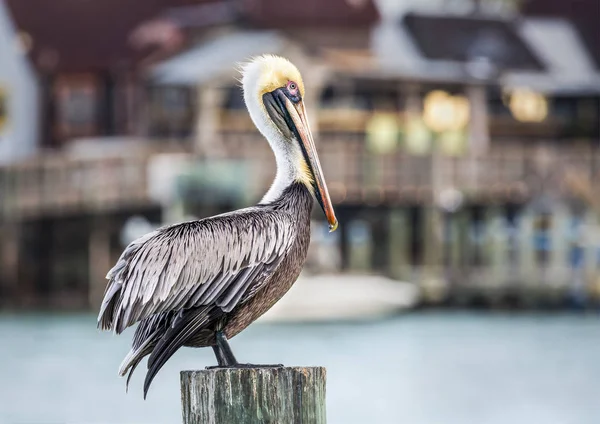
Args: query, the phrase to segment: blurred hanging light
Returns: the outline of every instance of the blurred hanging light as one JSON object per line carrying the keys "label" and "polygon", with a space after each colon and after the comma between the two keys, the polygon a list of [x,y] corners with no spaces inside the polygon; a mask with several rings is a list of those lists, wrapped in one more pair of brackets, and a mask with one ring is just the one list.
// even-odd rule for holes
{"label": "blurred hanging light", "polygon": [[466,131],[462,130],[452,130],[450,131],[446,131],[440,134],[438,138],[439,146],[440,151],[445,155],[454,156],[458,156],[464,154],[466,150],[467,142],[467,136]]}
{"label": "blurred hanging light", "polygon": [[455,212],[462,206],[464,198],[463,193],[459,190],[453,187],[448,187],[437,192],[437,203],[439,207],[446,211],[451,213]]}
{"label": "blurred hanging light", "polygon": [[381,154],[391,153],[396,149],[398,142],[399,127],[396,115],[391,113],[374,113],[366,124],[366,133],[368,149],[374,153]]}
{"label": "blurred hanging light", "polygon": [[420,117],[413,117],[409,116],[406,121],[405,132],[405,147],[409,153],[417,155],[422,155],[430,152],[432,145],[432,135],[430,130]]}
{"label": "blurred hanging light", "polygon": [[540,122],[544,121],[548,114],[548,103],[545,97],[541,94],[528,89],[516,89],[511,93],[508,105],[513,117],[520,122]]}
{"label": "blurred hanging light", "polygon": [[460,130],[466,126],[469,120],[470,112],[469,102],[464,96],[458,95],[453,96],[446,92],[440,90],[436,90],[427,94],[424,100],[423,120],[430,129],[437,132],[454,131]]}
{"label": "blurred hanging light", "polygon": [[427,94],[424,101],[423,119],[428,127],[435,131],[444,131],[451,123],[451,103],[447,101],[449,97],[449,94],[443,91],[436,90]]}

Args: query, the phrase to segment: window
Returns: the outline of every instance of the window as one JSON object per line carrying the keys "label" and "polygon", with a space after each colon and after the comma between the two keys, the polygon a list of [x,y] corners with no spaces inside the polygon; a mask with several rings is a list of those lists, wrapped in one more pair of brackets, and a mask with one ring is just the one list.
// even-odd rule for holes
{"label": "window", "polygon": [[358,79],[354,80],[346,80],[340,81],[326,85],[320,94],[320,104],[323,109],[334,109],[338,108],[345,109],[349,108],[362,111],[385,110],[400,110],[398,86],[394,83],[389,84],[383,81]]}
{"label": "window", "polygon": [[224,108],[227,110],[246,110],[246,108],[243,96],[243,92],[241,87],[237,85],[225,88],[225,95]]}
{"label": "window", "polygon": [[509,107],[510,93],[504,93],[499,87],[488,88],[488,108],[490,123],[490,132],[493,138],[503,137],[516,139],[537,138],[571,139],[576,138],[587,139],[591,142],[598,137],[600,130],[600,98],[588,95],[566,96],[550,95],[546,97],[548,108],[548,115],[541,122],[519,122],[513,116]]}
{"label": "window", "polygon": [[75,88],[66,93],[61,103],[61,116],[68,126],[76,128],[84,128],[93,122],[96,112],[94,99],[92,90],[87,89]]}
{"label": "window", "polygon": [[150,132],[152,136],[158,137],[181,138],[187,137],[192,133],[194,117],[194,108],[192,96],[193,91],[187,87],[152,87],[149,92],[150,108]]}
{"label": "window", "polygon": [[561,134],[562,137],[569,138],[589,138],[592,143],[597,139],[600,134],[600,98],[589,96],[567,97],[554,97],[550,110],[551,114],[563,124]]}
{"label": "window", "polygon": [[93,75],[89,74],[83,74],[81,75],[63,76],[58,78],[55,83],[56,115],[56,125],[59,138],[90,136],[98,134],[98,83]]}

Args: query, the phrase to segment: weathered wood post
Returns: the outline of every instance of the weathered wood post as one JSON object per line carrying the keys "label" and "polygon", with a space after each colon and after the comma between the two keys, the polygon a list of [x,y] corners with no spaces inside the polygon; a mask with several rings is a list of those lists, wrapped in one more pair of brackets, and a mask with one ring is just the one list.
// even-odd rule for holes
{"label": "weathered wood post", "polygon": [[326,424],[325,390],[326,384],[326,371],[324,367],[266,367],[264,368],[231,368],[181,372],[181,389],[184,424]]}

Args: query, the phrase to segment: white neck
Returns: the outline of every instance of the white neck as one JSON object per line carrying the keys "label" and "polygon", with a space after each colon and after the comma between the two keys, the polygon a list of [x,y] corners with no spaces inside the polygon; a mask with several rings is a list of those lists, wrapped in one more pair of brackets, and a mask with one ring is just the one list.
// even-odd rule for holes
{"label": "white neck", "polygon": [[277,170],[276,176],[270,188],[260,202],[261,204],[273,202],[278,199],[286,188],[299,178],[299,165],[303,159],[302,153],[298,143],[292,140],[287,140],[275,126],[270,118],[267,114],[262,103],[262,99],[254,92],[260,73],[258,66],[253,70],[252,65],[244,72],[243,80],[244,94],[244,99],[251,118],[255,125],[261,133],[268,141],[275,155]]}
{"label": "white neck", "polygon": [[274,149],[275,156],[276,160],[277,170],[275,178],[270,188],[260,202],[261,204],[270,203],[278,199],[282,195],[284,190],[292,184],[296,179],[296,167],[285,152],[278,154],[278,150]]}

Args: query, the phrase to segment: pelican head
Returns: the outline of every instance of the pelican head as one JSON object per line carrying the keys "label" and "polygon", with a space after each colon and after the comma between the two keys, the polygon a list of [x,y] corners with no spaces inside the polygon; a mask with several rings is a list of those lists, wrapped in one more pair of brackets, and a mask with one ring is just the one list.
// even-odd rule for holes
{"label": "pelican head", "polygon": [[269,142],[275,154],[278,168],[277,175],[271,188],[261,202],[275,201],[287,186],[295,182],[300,182],[306,185],[315,196],[325,214],[329,224],[330,231],[334,231],[338,225],[327,188],[310,129],[303,101],[305,92],[302,78],[297,68],[285,58],[265,54],[254,59],[242,68],[242,82],[245,102],[252,119],[258,129]]}

